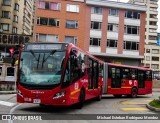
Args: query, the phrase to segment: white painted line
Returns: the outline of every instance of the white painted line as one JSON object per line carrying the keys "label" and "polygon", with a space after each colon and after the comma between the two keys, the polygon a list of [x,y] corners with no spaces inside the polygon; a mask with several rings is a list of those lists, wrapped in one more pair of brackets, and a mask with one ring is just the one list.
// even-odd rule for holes
{"label": "white painted line", "polygon": [[5,101],[0,101],[0,105],[2,105],[11,107],[17,104],[15,103],[13,103]]}

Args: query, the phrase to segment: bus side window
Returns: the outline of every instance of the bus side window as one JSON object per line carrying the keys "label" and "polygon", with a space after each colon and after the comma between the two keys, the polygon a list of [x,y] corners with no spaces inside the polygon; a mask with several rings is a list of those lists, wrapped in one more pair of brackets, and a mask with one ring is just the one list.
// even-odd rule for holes
{"label": "bus side window", "polygon": [[129,69],[127,68],[122,68],[122,78],[124,79],[128,79],[129,77]]}
{"label": "bus side window", "polygon": [[103,64],[99,63],[99,77],[103,77]]}
{"label": "bus side window", "polygon": [[131,68],[130,71],[130,77],[129,78],[133,80],[136,80],[137,78],[137,69],[135,69]]}
{"label": "bus side window", "polygon": [[88,67],[89,65],[88,72],[88,89],[92,89],[93,87],[92,79],[93,73],[92,67],[93,63],[93,60],[89,58],[88,61]]}
{"label": "bus side window", "polygon": [[146,71],[146,80],[151,81],[152,81],[152,71]]}
{"label": "bus side window", "polygon": [[79,79],[80,75],[80,65],[79,67],[80,63],[79,65],[79,60],[77,56],[77,53],[74,53],[74,51],[71,51],[70,60],[70,75],[71,83],[73,83],[77,81]]}

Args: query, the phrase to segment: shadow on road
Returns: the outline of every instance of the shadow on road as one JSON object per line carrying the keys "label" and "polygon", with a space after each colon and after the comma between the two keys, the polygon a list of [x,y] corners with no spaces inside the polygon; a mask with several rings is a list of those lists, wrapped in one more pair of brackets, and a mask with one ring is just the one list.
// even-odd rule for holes
{"label": "shadow on road", "polygon": [[130,99],[143,98],[147,98],[145,99],[150,98],[152,97],[149,95],[139,95],[135,98],[129,97],[125,95],[121,96],[123,97],[117,97],[119,98],[112,96],[114,95],[103,95],[102,99]]}
{"label": "shadow on road", "polygon": [[31,113],[31,112],[36,113],[65,113],[63,114],[70,113],[74,113],[74,111],[81,110],[84,108],[85,110],[85,107],[89,107],[88,106],[93,104],[94,103],[98,103],[95,101],[92,100],[94,99],[90,100],[89,100],[84,103],[84,105],[82,109],[79,109],[75,106],[77,105],[67,106],[53,106],[49,105],[43,106],[31,104],[31,106],[24,107],[20,107],[20,108],[19,110]]}

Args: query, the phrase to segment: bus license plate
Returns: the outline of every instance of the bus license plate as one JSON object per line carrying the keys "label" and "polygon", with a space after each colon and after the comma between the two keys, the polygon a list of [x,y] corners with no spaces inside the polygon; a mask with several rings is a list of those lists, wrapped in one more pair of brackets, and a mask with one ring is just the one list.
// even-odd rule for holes
{"label": "bus license plate", "polygon": [[41,100],[39,99],[33,99],[33,103],[38,104],[42,103],[41,102]]}

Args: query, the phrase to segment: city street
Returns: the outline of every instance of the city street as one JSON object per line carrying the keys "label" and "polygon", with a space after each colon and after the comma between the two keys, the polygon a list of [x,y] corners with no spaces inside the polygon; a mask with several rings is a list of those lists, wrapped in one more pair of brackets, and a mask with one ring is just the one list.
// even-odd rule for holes
{"label": "city street", "polygon": [[[53,107],[49,106],[45,107],[40,107],[39,105],[35,104],[16,104],[16,94],[0,95],[0,113],[3,114],[34,114],[38,115],[45,114],[47,120],[48,119],[52,118],[55,114],[156,114],[156,112],[153,112],[149,110],[146,108],[146,104],[150,101],[155,98],[158,98],[159,94],[159,92],[153,92],[153,94],[141,96],[138,96],[138,98],[129,98],[125,97],[119,98],[115,98],[112,96],[103,96],[103,99],[100,101],[96,101],[90,100],[86,102],[85,103],[83,108],[81,109],[77,109],[74,107]],[[67,123],[74,122],[76,122],[72,120],[70,121],[64,120],[63,120],[56,121],[61,123],[63,122]],[[2,121],[2,123],[18,123],[22,121],[11,121],[13,122],[7,121]],[[116,120],[107,120],[107,122],[117,122]],[[83,122],[95,122],[91,120],[88,120],[90,121],[85,120],[84,119]],[[123,123],[128,121],[126,120],[119,120],[118,122],[122,122]],[[157,120],[153,121],[152,122],[156,123],[160,122],[158,120],[156,121]],[[136,121],[132,120],[129,120],[129,123],[131,122],[131,123]],[[104,119],[103,121],[97,120],[100,122],[106,122]],[[137,121],[136,122],[144,122],[144,121],[143,120],[139,121],[141,120]],[[145,122],[151,122],[151,121],[147,120]],[[82,121],[78,121],[78,122],[82,122]],[[47,122],[49,121],[44,121]]]}

